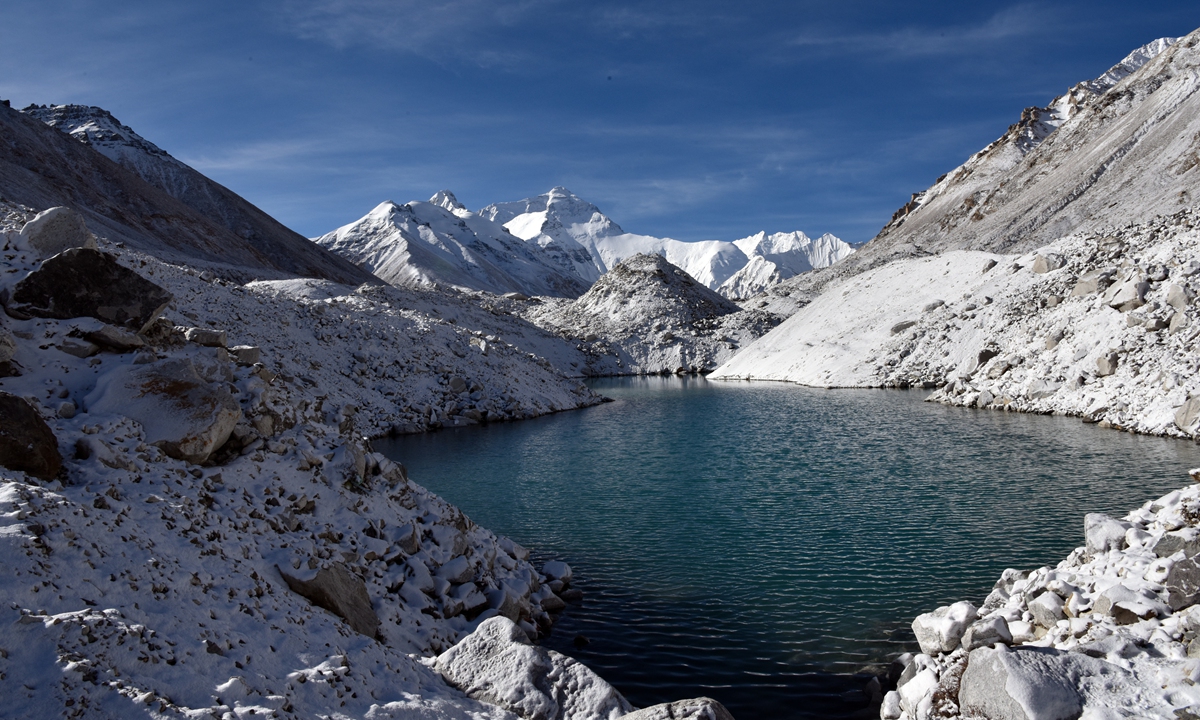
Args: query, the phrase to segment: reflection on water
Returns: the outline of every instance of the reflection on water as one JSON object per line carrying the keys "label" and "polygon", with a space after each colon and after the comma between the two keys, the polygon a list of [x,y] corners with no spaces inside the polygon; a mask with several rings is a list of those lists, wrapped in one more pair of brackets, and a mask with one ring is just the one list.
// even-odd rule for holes
{"label": "reflection on water", "polygon": [[[1082,541],[1085,512],[1121,514],[1188,481],[1186,470],[1200,464],[1200,449],[1195,444],[1101,430],[1073,419],[958,409],[923,402],[919,392],[817,390],[782,384],[708,382],[702,379],[628,378],[593,383],[616,402],[541,419],[378,441],[376,448],[407,465],[412,479],[460,506],[475,522],[573,566],[586,603],[570,609],[544,644],[585,661],[640,706],[704,694],[719,698],[739,717],[866,717],[860,673],[915,645],[908,626],[915,615],[956,599],[981,600],[1004,568],[1055,564]],[[571,643],[578,633],[592,641],[580,650]]]}

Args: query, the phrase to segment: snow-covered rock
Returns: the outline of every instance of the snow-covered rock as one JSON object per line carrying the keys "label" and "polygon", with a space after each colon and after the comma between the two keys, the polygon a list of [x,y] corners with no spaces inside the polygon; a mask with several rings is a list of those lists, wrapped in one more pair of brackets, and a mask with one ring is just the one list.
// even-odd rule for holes
{"label": "snow-covered rock", "polygon": [[497,705],[527,720],[614,720],[631,712],[633,708],[619,692],[581,663],[559,653],[533,645],[518,626],[504,617],[493,617],[481,623],[477,629],[456,645],[437,657],[432,666],[451,684],[473,698]]}
{"label": "snow-covered rock", "polygon": [[94,237],[87,228],[85,221],[77,212],[65,207],[53,207],[40,213],[24,225],[19,234],[19,242],[43,257],[49,257],[72,248],[81,248],[96,249],[97,245]]}
{"label": "snow-covered rock", "polygon": [[651,706],[622,716],[623,720],[733,720],[733,716],[729,712],[722,704],[712,698],[702,697]]}
{"label": "snow-covered rock", "polygon": [[881,708],[881,717],[908,720],[933,716],[947,718],[1042,718],[1087,717],[1185,718],[1200,708],[1200,659],[1200,596],[1191,576],[1200,577],[1186,551],[1188,539],[1197,534],[1200,517],[1200,485],[1191,485],[1149,502],[1116,522],[1127,525],[1132,542],[1097,553],[1080,546],[1054,568],[1044,567],[1031,572],[1005,571],[967,635],[986,624],[1011,628],[1010,636],[989,645],[965,646],[910,658],[897,694]]}

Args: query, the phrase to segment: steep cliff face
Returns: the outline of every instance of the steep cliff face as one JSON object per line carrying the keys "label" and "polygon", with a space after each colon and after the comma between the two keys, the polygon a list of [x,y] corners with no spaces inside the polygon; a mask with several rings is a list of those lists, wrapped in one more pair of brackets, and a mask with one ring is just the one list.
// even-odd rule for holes
{"label": "steep cliff face", "polygon": [[236,194],[169,155],[100,108],[74,105],[32,106],[20,112],[0,107],[0,124],[9,142],[0,145],[0,191],[7,199],[39,209],[63,204],[84,213],[99,232],[151,253],[213,264],[240,266],[246,272],[272,276],[296,275],[356,284],[373,280],[369,273],[311,243]]}

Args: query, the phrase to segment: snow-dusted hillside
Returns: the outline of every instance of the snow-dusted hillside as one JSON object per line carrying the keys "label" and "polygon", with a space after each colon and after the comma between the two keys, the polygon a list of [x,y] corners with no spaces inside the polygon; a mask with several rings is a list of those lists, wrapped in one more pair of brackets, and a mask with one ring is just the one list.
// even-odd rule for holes
{"label": "snow-dusted hillside", "polygon": [[[270,717],[615,719],[631,709],[613,688],[572,659],[529,645],[570,599],[571,569],[561,562],[532,567],[527,550],[482,528],[410,479],[403,467],[371,451],[366,435],[525,417],[593,404],[601,399],[554,368],[579,356],[571,345],[471,296],[449,291],[344,286],[306,278],[238,283],[120,246],[81,229],[14,232],[33,215],[30,209],[0,202],[0,240],[9,270],[0,280],[0,513],[0,585],[5,601],[0,631],[0,672],[8,714],[19,717]],[[713,717],[720,705],[696,700]]]}
{"label": "snow-dusted hillside", "polygon": [[[31,105],[20,112],[59,130],[131,172],[155,188],[186,205],[197,222],[213,226],[200,232],[212,236],[213,249],[203,248],[221,261],[250,267],[259,266],[295,275],[323,278],[339,282],[359,283],[369,281],[369,275],[338,256],[323,251],[233,192],[192,169],[123,124],[102,108],[78,105]],[[156,217],[171,218],[179,215],[178,210],[163,203],[143,207],[138,218],[121,217],[122,210],[132,207],[130,196],[112,196],[100,202],[81,203],[79,196],[62,196],[71,184],[78,185],[87,165],[98,163],[95,157],[80,163],[57,151],[40,163],[45,166],[47,160],[61,165],[67,180],[56,183],[57,197],[43,198],[28,195],[29,187],[5,197],[37,207],[62,204],[84,211],[90,206],[102,215],[136,226]],[[83,193],[118,187],[128,179],[102,179],[92,172]],[[160,253],[164,249],[135,236],[130,239],[146,251]],[[166,236],[163,244],[180,243],[175,228],[163,229],[156,234]],[[21,143],[27,150],[31,143]],[[24,178],[14,178],[19,184]]]}
{"label": "snow-dusted hillside", "polygon": [[761,336],[780,319],[760,311],[747,311],[711,290],[657,254],[637,254],[617,264],[577,300],[524,303],[518,312],[546,329],[577,340],[579,349],[589,357],[582,371],[595,375],[608,375],[707,372],[734,355],[738,347]]}
{"label": "snow-dusted hillside", "polygon": [[851,254],[854,248],[829,233],[811,241],[803,232],[779,233],[768,236],[765,232],[732,242],[716,241],[687,242],[626,232],[597,208],[562,187],[557,187],[545,194],[520,201],[494,204],[480,210],[480,214],[501,223],[516,236],[539,245],[556,257],[564,268],[573,269],[583,278],[591,282],[625,259],[640,253],[659,254],[709,288],[733,298],[748,297],[770,284],[814,268],[825,267]]}
{"label": "snow-dusted hillside", "polygon": [[1109,225],[1148,220],[1190,205],[1199,192],[1193,139],[1200,130],[1197,34],[1180,39],[1162,38],[1137,49],[1098,78],[1079,83],[1044,107],[1027,108],[1007,132],[899,209],[887,225],[846,262],[778,284],[762,300],[763,308],[788,316],[832,283],[895,260],[955,249],[1024,253],[1070,233],[1094,231]]}
{"label": "snow-dusted hillside", "polygon": [[578,297],[588,285],[576,277],[559,270],[540,248],[525,243],[512,235],[499,224],[467,210],[447,191],[441,191],[428,202],[412,202],[402,205],[389,201],[382,203],[361,219],[316,239],[317,244],[347,259],[394,286],[415,287],[439,284],[500,294],[513,293],[567,297]]}

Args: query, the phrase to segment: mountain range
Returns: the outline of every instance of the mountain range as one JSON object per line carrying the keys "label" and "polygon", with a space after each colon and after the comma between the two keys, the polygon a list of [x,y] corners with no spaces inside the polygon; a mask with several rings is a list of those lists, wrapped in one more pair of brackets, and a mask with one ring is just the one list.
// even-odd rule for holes
{"label": "mountain range", "polygon": [[437,192],[428,202],[383,203],[359,220],[315,239],[316,243],[348,259],[390,283],[417,284],[443,283],[473,290],[576,297],[623,260],[642,253],[660,255],[710,289],[734,299],[744,299],[777,282],[815,268],[825,267],[855,252],[852,246],[829,233],[813,240],[802,232],[770,234],[763,232],[731,242],[713,240],[692,242],[628,233],[595,206],[560,186],[544,194],[518,201],[493,204],[472,213],[448,191]]}

